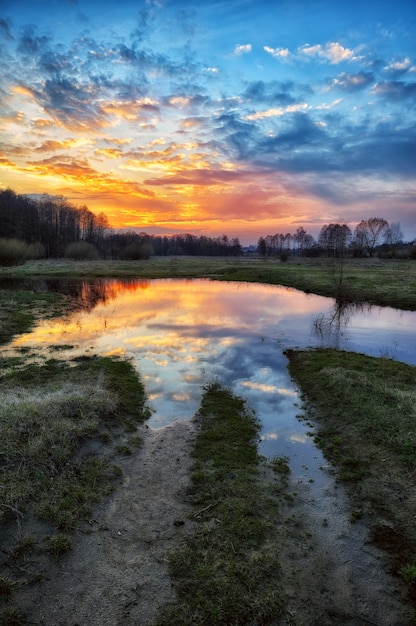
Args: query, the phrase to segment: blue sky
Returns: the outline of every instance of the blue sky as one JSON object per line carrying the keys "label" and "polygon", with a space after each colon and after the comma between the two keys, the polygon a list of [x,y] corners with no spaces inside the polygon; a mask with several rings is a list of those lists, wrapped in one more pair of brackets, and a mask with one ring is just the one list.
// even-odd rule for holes
{"label": "blue sky", "polygon": [[345,221],[353,228],[362,218],[377,217],[400,223],[406,238],[416,238],[416,1],[374,2],[367,0],[342,2],[288,0],[271,2],[247,0],[210,1],[166,0],[99,2],[76,0],[44,1],[2,0],[0,4],[0,187],[10,187],[19,193],[48,193],[66,196],[74,204],[107,214],[111,225],[165,234],[187,232],[197,234],[238,236],[245,244],[268,234],[294,232],[300,225],[316,237],[324,224]]}

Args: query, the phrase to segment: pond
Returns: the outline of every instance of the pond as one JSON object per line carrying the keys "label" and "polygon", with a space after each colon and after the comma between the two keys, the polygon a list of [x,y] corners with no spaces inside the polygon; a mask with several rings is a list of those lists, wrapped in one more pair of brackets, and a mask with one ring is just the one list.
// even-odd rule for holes
{"label": "pond", "polygon": [[294,472],[302,476],[307,468],[322,466],[325,462],[307,432],[311,429],[298,418],[301,402],[296,388],[287,371],[286,349],[325,346],[363,352],[372,356],[393,358],[416,365],[416,313],[376,307],[358,307],[342,311],[337,310],[332,299],[303,293],[295,289],[259,284],[196,280],[165,279],[161,280],[46,280],[25,284],[28,289],[59,291],[71,295],[78,302],[78,309],[63,318],[41,322],[32,332],[19,336],[10,344],[1,348],[2,355],[12,354],[16,349],[30,349],[29,354],[67,358],[82,354],[117,355],[132,359],[145,385],[153,414],[148,425],[156,429],[174,421],[191,417],[200,405],[203,384],[218,379],[244,398],[262,421],[260,451],[265,456],[288,455]]}

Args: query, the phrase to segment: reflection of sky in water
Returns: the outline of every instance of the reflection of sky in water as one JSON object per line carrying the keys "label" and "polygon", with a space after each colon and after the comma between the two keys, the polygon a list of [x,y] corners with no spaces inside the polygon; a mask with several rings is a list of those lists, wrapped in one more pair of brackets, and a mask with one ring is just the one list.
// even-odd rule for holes
{"label": "reflection of sky in water", "polygon": [[[262,453],[266,455],[287,454],[294,458],[301,449],[303,459],[319,453],[312,447],[304,424],[295,417],[300,410],[297,392],[287,372],[287,362],[283,352],[284,348],[329,345],[367,353],[374,356],[388,356],[416,364],[416,314],[373,307],[370,311],[351,311],[346,318],[348,323],[326,324],[332,310],[332,300],[285,288],[260,284],[228,283],[203,280],[153,280],[136,286],[111,280],[111,298],[86,312],[79,312],[64,319],[44,322],[28,334],[19,337],[1,350],[6,353],[12,348],[29,346],[36,350],[54,346],[71,345],[73,349],[62,352],[63,356],[78,354],[117,354],[132,358],[146,386],[150,404],[155,409],[150,425],[159,427],[175,419],[192,416],[200,404],[202,384],[217,378],[247,400],[256,411],[262,423]],[[316,319],[320,319],[320,334],[316,332]],[[305,461],[299,460],[299,472]]]}

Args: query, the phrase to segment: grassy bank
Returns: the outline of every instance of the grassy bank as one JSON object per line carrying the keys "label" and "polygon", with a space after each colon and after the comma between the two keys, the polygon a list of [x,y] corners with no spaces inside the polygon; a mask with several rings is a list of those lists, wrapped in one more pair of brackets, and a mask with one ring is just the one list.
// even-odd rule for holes
{"label": "grassy bank", "polygon": [[[71,532],[85,525],[93,508],[102,497],[109,493],[120,476],[120,471],[115,464],[117,457],[117,443],[122,434],[134,431],[137,424],[148,417],[143,387],[130,363],[106,358],[86,358],[67,363],[49,361],[42,365],[26,365],[23,359],[15,358],[8,368],[4,368],[0,380],[0,554],[0,624],[23,624],[13,603],[14,592],[20,587],[42,580],[45,559],[58,557],[71,548]],[[139,441],[130,434],[130,446],[138,445]],[[92,440],[100,442],[99,447],[89,448]]]}
{"label": "grassy bank", "polygon": [[257,282],[290,286],[308,292],[334,297],[338,293],[341,277],[343,287],[348,290],[349,297],[355,301],[363,302],[412,310],[416,310],[416,262],[407,260],[385,259],[347,259],[341,264],[333,260],[292,257],[285,263],[275,260],[265,260],[253,258],[191,257],[156,257],[146,261],[101,261],[79,262],[67,260],[50,260],[32,261],[20,266],[9,268],[0,268],[0,277],[54,276],[59,277],[86,277],[187,278],[207,277],[223,280]]}
{"label": "grassy bank", "polygon": [[62,297],[56,294],[46,293],[39,294],[28,291],[18,291],[4,290],[0,289],[0,344],[8,343],[12,339],[14,335],[23,333],[29,331],[36,320],[45,319],[53,317],[63,313],[67,301]]}
{"label": "grassy bank", "polygon": [[[193,487],[189,497],[197,509],[193,516],[198,526],[194,535],[188,538],[186,545],[172,553],[170,560],[171,575],[178,593],[179,603],[167,610],[158,622],[158,626],[207,624],[211,625],[268,623],[282,615],[285,599],[278,556],[277,523],[279,513],[276,495],[278,491],[260,480],[261,465],[257,450],[258,424],[256,417],[246,407],[243,400],[215,383],[205,390],[199,415],[199,430],[194,450]],[[287,468],[284,462],[275,464],[276,471],[281,470],[284,478]]]}
{"label": "grassy bank", "polygon": [[328,349],[318,349],[307,351],[288,351],[290,372],[301,388],[305,398],[307,412],[318,425],[316,440],[329,460],[338,470],[338,477],[349,486],[354,505],[352,520],[364,517],[372,529],[373,539],[392,555],[392,565],[395,572],[404,575],[410,584],[410,590],[414,597],[416,590],[416,529],[414,516],[416,508],[416,368],[391,360],[368,357],[364,355]]}

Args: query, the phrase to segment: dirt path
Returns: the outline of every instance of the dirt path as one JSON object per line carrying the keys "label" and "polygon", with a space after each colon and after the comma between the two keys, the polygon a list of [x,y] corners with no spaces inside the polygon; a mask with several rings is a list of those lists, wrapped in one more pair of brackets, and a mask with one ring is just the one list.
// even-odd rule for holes
{"label": "dirt path", "polygon": [[[49,579],[42,584],[26,590],[23,600],[29,623],[41,626],[149,626],[153,624],[160,607],[175,598],[167,568],[167,554],[194,527],[188,516],[192,510],[184,495],[190,483],[191,451],[195,434],[194,422],[179,421],[161,430],[142,427],[143,445],[137,456],[123,459],[124,480],[108,504],[96,510],[89,534],[81,534],[74,539],[74,549],[59,566],[49,571]],[[290,485],[296,495],[286,515],[286,543],[281,552],[289,601],[286,617],[278,622],[279,626],[333,626],[338,623],[347,626],[407,626],[411,613],[404,600],[405,587],[384,572],[382,553],[366,542],[367,531],[363,525],[350,523],[343,494],[335,486],[318,495],[305,483]]]}
{"label": "dirt path", "polygon": [[173,593],[167,569],[167,553],[192,526],[186,517],[189,509],[183,496],[189,482],[191,458],[190,453],[194,437],[194,427],[191,422],[177,422],[161,431],[143,427],[141,434],[144,440],[142,448],[136,458],[126,458],[123,463],[124,481],[108,505],[95,512],[90,534],[80,536],[74,540],[74,548],[64,561],[59,571],[50,571],[51,579],[41,586],[43,592],[40,597],[26,599],[34,604],[26,608],[31,624],[50,626],[144,626],[152,624],[160,605],[172,599]]}

